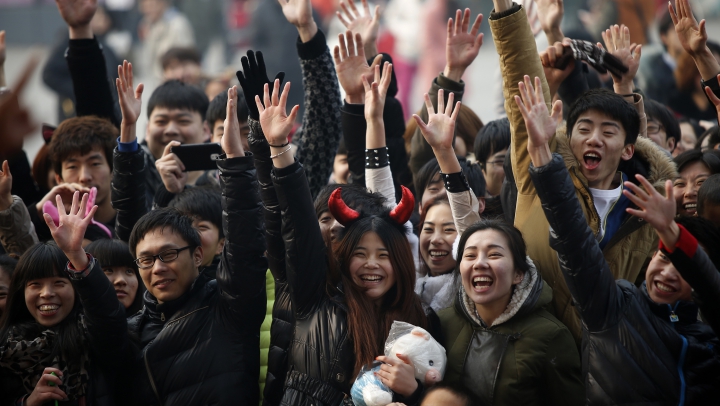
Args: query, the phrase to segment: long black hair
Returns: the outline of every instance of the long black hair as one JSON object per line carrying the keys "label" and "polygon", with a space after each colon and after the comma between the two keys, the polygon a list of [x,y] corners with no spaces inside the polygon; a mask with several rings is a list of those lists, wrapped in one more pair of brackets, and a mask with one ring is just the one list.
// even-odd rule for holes
{"label": "long black hair", "polygon": [[108,267],[119,266],[132,268],[138,281],[137,289],[133,303],[125,310],[128,317],[138,312],[143,307],[143,296],[146,289],[139,273],[138,267],[129,251],[129,246],[123,241],[116,239],[103,239],[92,242],[84,250],[94,256],[99,262],[102,267]]}
{"label": "long black hair", "polygon": [[33,339],[39,337],[44,330],[52,329],[57,333],[57,339],[53,341],[52,356],[60,355],[69,364],[81,358],[83,351],[84,333],[77,320],[81,309],[81,301],[77,291],[74,291],[75,295],[74,307],[65,319],[55,326],[48,328],[38,324],[29,311],[25,302],[25,288],[30,281],[39,279],[56,277],[67,278],[64,272],[68,260],[61,250],[53,242],[37,243],[25,252],[20,258],[12,276],[6,309],[0,321],[0,343],[5,343],[11,330],[15,328],[24,339]]}

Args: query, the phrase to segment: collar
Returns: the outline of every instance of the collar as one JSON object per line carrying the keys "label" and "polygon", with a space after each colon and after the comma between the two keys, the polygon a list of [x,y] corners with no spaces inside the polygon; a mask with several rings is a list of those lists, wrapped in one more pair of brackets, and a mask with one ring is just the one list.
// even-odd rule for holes
{"label": "collar", "polygon": [[189,289],[179,297],[176,299],[160,304],[154,296],[148,291],[145,292],[143,300],[148,316],[153,319],[158,319],[163,322],[167,321],[179,310],[207,283],[208,279],[201,273],[195,280]]}
{"label": "collar", "polygon": [[647,291],[646,282],[644,281],[641,287],[641,291],[652,311],[656,316],[673,324],[682,325],[692,324],[697,322],[698,312],[698,306],[693,302],[680,300],[673,305],[665,304],[658,304],[651,299]]}

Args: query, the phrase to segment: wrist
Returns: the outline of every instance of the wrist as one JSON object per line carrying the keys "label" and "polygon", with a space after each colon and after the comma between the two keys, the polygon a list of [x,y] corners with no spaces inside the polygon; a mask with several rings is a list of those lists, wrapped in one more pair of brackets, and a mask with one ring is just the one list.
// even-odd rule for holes
{"label": "wrist", "polygon": [[560,42],[564,39],[564,35],[559,26],[554,26],[543,30],[547,38],[549,43],[551,46],[556,42]]}
{"label": "wrist", "polygon": [[345,101],[349,104],[364,104],[364,95],[346,93]]}
{"label": "wrist", "polygon": [[7,196],[1,197],[0,198],[0,211],[4,211],[8,209],[12,206],[13,200],[12,195],[10,194],[5,195]]}
{"label": "wrist", "polygon": [[532,146],[528,143],[528,152],[532,161],[534,167],[538,168],[546,165],[552,161],[552,152],[551,152],[548,144],[547,143],[540,146]]}
{"label": "wrist", "polygon": [[619,95],[628,95],[633,94],[634,87],[632,83],[628,84],[624,83],[614,83],[613,88],[615,93]]}
{"label": "wrist", "polygon": [[418,385],[417,381],[413,379],[413,383],[407,387],[407,390],[402,393],[398,392],[401,395],[406,398],[408,398],[414,394],[418,387]]}
{"label": "wrist", "polygon": [[300,38],[303,43],[309,42],[317,34],[318,30],[317,25],[313,19],[310,24],[302,25],[296,25]]}
{"label": "wrist", "polygon": [[72,272],[81,273],[87,270],[90,260],[84,249],[80,248],[80,250],[65,252],[66,257],[68,258],[70,267],[67,269]]}
{"label": "wrist", "polygon": [[447,65],[446,66],[443,72],[443,75],[447,78],[457,82],[460,82],[465,71],[465,68],[449,67],[451,66]]}
{"label": "wrist", "polygon": [[123,119],[121,123],[120,134],[120,142],[124,143],[128,143],[132,142],[136,140],[136,126],[135,122],[131,123],[125,122],[127,121]]}
{"label": "wrist", "polygon": [[93,33],[91,29],[89,24],[75,27],[69,26],[69,36],[71,40],[80,39],[93,39]]}

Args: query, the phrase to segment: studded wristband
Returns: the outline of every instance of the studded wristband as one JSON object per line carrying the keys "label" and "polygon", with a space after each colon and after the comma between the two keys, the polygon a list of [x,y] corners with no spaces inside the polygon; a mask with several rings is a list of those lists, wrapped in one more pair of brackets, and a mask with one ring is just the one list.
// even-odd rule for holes
{"label": "studded wristband", "polygon": [[94,265],[95,261],[94,257],[90,254],[86,253],[88,259],[88,263],[85,269],[80,270],[76,270],[73,266],[69,260],[66,267],[66,272],[68,276],[71,280],[80,280],[86,277],[92,269]]}
{"label": "studded wristband", "polygon": [[366,149],[365,152],[366,157],[365,161],[365,165],[366,169],[376,169],[385,167],[390,165],[389,158],[388,147],[381,147],[383,148],[371,149]]}
{"label": "studded wristband", "polygon": [[459,172],[447,174],[440,173],[442,177],[446,190],[451,193],[458,193],[470,190],[469,184],[463,172]]}

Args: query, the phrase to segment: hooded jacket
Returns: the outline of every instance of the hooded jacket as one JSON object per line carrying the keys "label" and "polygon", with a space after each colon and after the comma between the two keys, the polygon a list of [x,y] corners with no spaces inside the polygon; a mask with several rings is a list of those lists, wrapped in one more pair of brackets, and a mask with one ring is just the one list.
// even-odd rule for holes
{"label": "hooded jacket", "polygon": [[129,319],[129,330],[139,343],[141,354],[132,377],[133,398],[126,404],[145,405],[188,405],[205,404],[232,405],[241,404],[254,405],[259,403],[259,331],[266,311],[265,278],[267,263],[263,255],[265,247],[262,237],[262,224],[261,209],[252,155],[218,161],[223,192],[223,225],[226,241],[215,281],[201,273],[187,292],[177,299],[160,304],[148,291],[145,295],[143,311]]}
{"label": "hooded jacket", "polygon": [[[545,100],[551,100],[543,71],[524,9],[517,6],[500,14],[493,13],[490,19],[493,36],[500,58],[504,84],[505,107],[511,124],[511,161],[518,193],[514,225],[523,233],[528,249],[528,253],[553,291],[552,305],[555,314],[569,329],[579,344],[581,334],[580,319],[573,305],[570,294],[561,273],[556,254],[549,245],[547,238],[549,227],[536,191],[528,173],[531,160],[527,149],[528,135],[526,125],[513,96],[519,94],[518,85],[525,75],[541,78]],[[627,215],[619,228],[604,248],[603,253],[615,279],[625,279],[632,282],[642,279],[643,272],[657,246],[657,238],[651,227],[638,219]],[[622,162],[618,169],[634,182],[634,173],[642,173],[654,186],[664,188],[664,182],[677,176],[676,168],[671,159],[647,138],[638,137],[634,154],[630,161]],[[564,131],[559,130],[550,143],[551,150],[561,154],[570,173],[575,191],[588,224],[594,235],[598,235],[600,221],[587,180],[580,171],[580,165],[570,149],[569,140]],[[634,105],[641,117],[641,132],[642,134],[644,113],[641,96],[636,95]]]}
{"label": "hooded jacket", "polygon": [[516,286],[507,309],[489,327],[479,316],[475,310],[475,305],[460,285],[454,305],[439,312],[443,336],[442,344],[446,349],[448,361],[444,381],[461,384],[482,400],[482,405],[581,405],[584,391],[580,377],[580,359],[571,335],[565,326],[542,307],[551,302],[552,291],[532,265],[521,283]]}
{"label": "hooded jacket", "polygon": [[[710,327],[698,321],[698,306],[692,302],[679,301],[674,305],[653,303],[644,284],[639,288],[627,280],[616,280],[590,228],[586,223],[582,209],[575,195],[575,186],[561,157],[555,153],[551,162],[540,168],[530,167],[530,173],[552,230],[550,237],[551,246],[557,251],[562,272],[581,316],[583,328],[582,356],[587,405],[628,404],[659,405],[707,404],[720,398],[720,342]],[[717,272],[694,238],[681,227],[681,236],[670,258],[682,275],[695,276],[691,281],[701,289],[701,294],[717,293],[719,284]]]}

